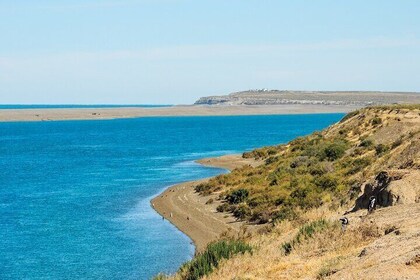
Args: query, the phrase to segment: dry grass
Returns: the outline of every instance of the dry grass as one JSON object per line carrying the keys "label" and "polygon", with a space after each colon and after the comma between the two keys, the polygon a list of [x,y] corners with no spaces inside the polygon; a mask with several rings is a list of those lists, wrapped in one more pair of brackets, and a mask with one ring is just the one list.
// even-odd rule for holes
{"label": "dry grass", "polygon": [[372,223],[362,223],[350,228],[346,232],[342,232],[341,227],[335,218],[337,214],[323,209],[317,209],[302,215],[302,221],[315,220],[328,216],[330,226],[323,231],[317,232],[310,237],[297,244],[289,255],[285,255],[281,245],[295,237],[302,226],[299,222],[283,221],[275,225],[268,234],[253,236],[249,241],[256,250],[252,256],[239,256],[227,261],[216,271],[205,279],[313,279],[317,278],[321,279],[328,274],[340,270],[346,260],[357,257],[365,246],[381,235],[379,227]]}
{"label": "dry grass", "polygon": [[[260,149],[245,155],[267,160],[265,164],[255,168],[248,166],[235,170],[228,175],[219,176],[203,188],[209,193],[217,189],[221,199],[240,188],[248,190],[249,194],[240,203],[249,205],[252,214],[259,213],[262,220],[271,222],[251,236],[245,229],[241,237],[254,248],[253,254],[238,255],[228,260],[223,260],[215,271],[202,279],[321,279],[328,278],[349,279],[361,279],[360,275],[366,271],[375,278],[375,272],[380,264],[373,256],[377,257],[376,249],[384,250],[389,257],[380,260],[396,267],[396,272],[408,270],[411,275],[416,275],[415,270],[419,268],[419,252],[406,261],[402,256],[409,255],[412,250],[418,250],[412,246],[420,234],[417,220],[411,221],[412,209],[381,209],[369,216],[360,216],[360,211],[349,215],[351,222],[344,232],[338,220],[345,211],[353,204],[358,193],[354,193],[365,182],[385,168],[403,168],[417,173],[420,166],[420,105],[397,105],[363,109],[349,115],[339,123],[320,133],[316,133],[306,138],[299,138],[285,145]],[[317,149],[326,147],[337,140],[343,141],[344,153],[333,160],[319,157]],[[296,190],[306,191],[303,196],[305,204],[321,200],[320,204],[298,205],[299,200],[289,199],[296,194]],[[399,254],[394,254],[396,250],[386,251],[389,239],[396,248],[402,241],[407,247]],[[404,230],[400,227],[404,223],[415,232],[403,238]],[[374,147],[380,144],[387,148],[379,155]],[[290,244],[291,251],[285,253],[284,244]],[[274,213],[284,215],[275,220]],[[349,265],[358,264],[354,272]],[[414,213],[420,213],[419,207],[414,207]],[[325,174],[329,174],[318,181],[312,179],[319,179]],[[172,279],[180,279],[179,275]],[[308,175],[311,171],[315,175]]]}

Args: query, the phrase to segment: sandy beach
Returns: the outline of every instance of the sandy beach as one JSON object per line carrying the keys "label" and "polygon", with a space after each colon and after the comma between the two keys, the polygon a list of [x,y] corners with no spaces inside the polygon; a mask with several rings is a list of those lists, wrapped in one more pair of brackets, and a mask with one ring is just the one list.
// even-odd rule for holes
{"label": "sandy beach", "polygon": [[[209,178],[183,183],[175,185],[167,189],[152,200],[152,207],[162,216],[173,224],[192,239],[196,247],[196,252],[202,251],[208,243],[216,239],[222,234],[226,232],[237,233],[244,223],[236,221],[234,217],[216,211],[216,207],[221,203],[215,199],[218,195],[202,196],[198,195],[194,190],[194,186],[209,179]],[[248,164],[255,166],[261,163],[251,159],[243,159],[241,154],[237,154],[199,160],[197,162],[201,164],[214,167],[225,168],[229,170]],[[215,201],[210,204],[205,204],[211,198]]]}
{"label": "sandy beach", "polygon": [[42,121],[65,120],[93,120],[142,117],[175,116],[215,116],[238,115],[264,115],[287,114],[322,113],[343,113],[351,111],[359,107],[353,106],[311,105],[292,104],[290,105],[271,105],[239,106],[218,106],[192,105],[165,107],[156,107],[152,108],[134,107],[102,108],[86,108],[52,109],[4,109],[0,110],[0,121]]}

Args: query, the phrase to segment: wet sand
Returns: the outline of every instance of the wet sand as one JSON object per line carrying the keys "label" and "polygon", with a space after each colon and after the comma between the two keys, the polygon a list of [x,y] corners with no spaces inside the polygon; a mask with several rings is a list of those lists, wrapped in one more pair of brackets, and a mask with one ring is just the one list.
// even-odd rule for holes
{"label": "wet sand", "polygon": [[105,108],[89,108],[43,109],[0,109],[0,121],[42,121],[65,120],[96,120],[126,118],[168,116],[216,116],[239,115],[265,115],[288,114],[321,113],[345,113],[359,108],[355,106],[315,105],[306,105],[293,104],[289,105],[284,105],[224,106],[189,105],[166,107],[155,107],[151,108],[133,107]]}
{"label": "wet sand", "polygon": [[[162,216],[173,224],[192,239],[196,247],[196,252],[202,251],[208,243],[215,240],[222,234],[226,232],[235,233],[239,232],[243,223],[236,221],[234,217],[225,213],[216,212],[216,208],[221,202],[216,200],[217,195],[203,196],[198,195],[194,190],[194,186],[209,179],[209,178],[183,183],[172,186],[156,197],[151,201],[153,208]],[[248,164],[255,166],[261,164],[251,159],[243,159],[241,155],[229,155],[219,157],[200,160],[198,162],[205,165],[233,170],[235,168]],[[211,198],[215,201],[209,205],[205,203]]]}

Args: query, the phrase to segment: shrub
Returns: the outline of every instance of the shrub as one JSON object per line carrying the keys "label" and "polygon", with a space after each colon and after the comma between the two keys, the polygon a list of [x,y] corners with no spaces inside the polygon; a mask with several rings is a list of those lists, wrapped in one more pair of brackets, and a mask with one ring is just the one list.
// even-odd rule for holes
{"label": "shrub", "polygon": [[298,233],[295,238],[296,242],[300,243],[304,240],[311,238],[315,233],[320,232],[324,230],[330,226],[330,223],[324,219],[320,219],[309,223],[304,225],[300,228]]}
{"label": "shrub", "polygon": [[288,207],[282,207],[281,209],[274,213],[274,217],[273,220],[276,221],[289,220],[293,220],[297,215],[295,211],[292,208]]}
{"label": "shrub", "polygon": [[268,165],[272,163],[274,163],[278,161],[279,159],[279,157],[277,156],[271,156],[265,160],[265,163]]}
{"label": "shrub", "polygon": [[230,205],[226,203],[224,203],[220,204],[219,206],[217,206],[216,210],[219,212],[227,212],[231,210],[231,206]]}
{"label": "shrub", "polygon": [[309,169],[309,173],[313,176],[322,175],[326,173],[327,171],[324,165],[319,163],[318,164],[312,165]]}
{"label": "shrub", "polygon": [[340,135],[344,135],[347,134],[348,131],[346,130],[340,129],[339,132]]}
{"label": "shrub", "polygon": [[260,159],[266,159],[269,155],[273,155],[277,153],[276,149],[273,147],[266,147],[262,148],[256,149],[255,150],[248,152],[244,152],[242,156],[244,158],[253,158],[257,160]]}
{"label": "shrub", "polygon": [[306,164],[308,160],[308,157],[306,156],[300,156],[296,157],[292,162],[291,161],[290,168],[296,168],[298,167]]}
{"label": "shrub", "polygon": [[290,242],[284,242],[281,246],[284,253],[286,255],[290,254],[292,251],[292,243]]}
{"label": "shrub", "polygon": [[209,198],[211,199],[207,200],[206,204],[212,204],[214,202],[213,198]]}
{"label": "shrub", "polygon": [[246,189],[239,189],[234,191],[226,197],[226,199],[229,203],[233,204],[237,204],[245,201],[245,200],[249,195],[249,191]]}
{"label": "shrub", "polygon": [[258,196],[254,197],[247,202],[248,205],[252,208],[254,208],[266,202],[267,201],[266,197],[262,196]]}
{"label": "shrub", "polygon": [[379,144],[375,146],[376,155],[380,156],[381,155],[387,151],[388,151],[388,147],[386,145],[382,144]]}
{"label": "shrub", "polygon": [[371,120],[371,124],[374,126],[378,125],[382,123],[382,119],[379,117],[375,117]]}
{"label": "shrub", "polygon": [[391,146],[391,149],[393,149],[399,146],[403,143],[403,137],[400,137],[400,138],[394,141]]}
{"label": "shrub", "polygon": [[369,139],[364,139],[364,141],[363,139],[359,145],[360,147],[364,147],[368,148],[372,146],[373,145],[373,141]]}
{"label": "shrub", "polygon": [[269,222],[271,217],[269,212],[267,211],[260,211],[262,212],[257,212],[253,213],[250,220],[259,224],[264,224]]}
{"label": "shrub", "polygon": [[215,191],[221,190],[219,185],[216,185],[216,186],[210,183],[202,183],[200,184],[199,184],[194,187],[195,191],[199,193],[204,195],[208,195]]}
{"label": "shrub", "polygon": [[332,275],[338,272],[338,267],[340,258],[338,258],[329,261],[323,264],[319,271],[316,279],[320,279],[319,280],[327,278]]}
{"label": "shrub", "polygon": [[326,174],[328,175],[323,175],[315,178],[314,180],[314,184],[324,190],[335,190],[338,184],[338,180],[337,178],[332,176],[333,175]]}
{"label": "shrub", "polygon": [[283,253],[287,255],[291,253],[294,247],[306,240],[310,239],[311,238],[317,233],[321,232],[331,227],[333,224],[329,222],[324,219],[320,219],[306,224],[301,227],[296,235],[291,241],[283,243],[281,247],[282,247]]}
{"label": "shrub", "polygon": [[341,141],[337,141],[337,142],[329,144],[324,148],[319,156],[321,160],[322,160],[326,159],[330,161],[334,161],[342,157],[347,149],[347,145],[343,142]]}
{"label": "shrub", "polygon": [[309,189],[304,187],[300,187],[302,188],[297,188],[291,192],[290,197],[296,200],[302,200],[306,197],[309,192]]}
{"label": "shrub", "polygon": [[245,204],[241,204],[243,205],[239,205],[233,212],[234,217],[241,220],[245,219],[247,217],[251,216],[251,211],[250,207]]}
{"label": "shrub", "polygon": [[235,255],[239,254],[243,254],[247,252],[252,253],[252,247],[243,241],[239,240],[224,240],[215,242],[208,245],[206,250],[198,255],[192,260],[184,265],[181,273],[183,279],[188,280],[197,280],[206,275],[209,275],[219,264],[222,259],[228,259]]}
{"label": "shrub", "polygon": [[353,111],[344,116],[340,121],[340,123],[342,123],[351,118],[359,114],[359,111],[357,110],[355,111]]}
{"label": "shrub", "polygon": [[359,172],[369,165],[371,162],[372,161],[368,158],[364,157],[365,158],[358,158],[352,161],[350,169],[346,172],[346,175],[352,175],[357,173],[358,172]]}
{"label": "shrub", "polygon": [[295,177],[294,177],[290,179],[289,185],[289,189],[294,189],[298,187],[299,186],[299,182],[297,178]]}

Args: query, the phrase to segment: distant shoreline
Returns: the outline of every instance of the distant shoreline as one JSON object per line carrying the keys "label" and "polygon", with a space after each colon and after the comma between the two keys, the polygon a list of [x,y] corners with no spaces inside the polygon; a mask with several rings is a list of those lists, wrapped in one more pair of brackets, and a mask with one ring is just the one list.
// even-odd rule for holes
{"label": "distant shoreline", "polygon": [[327,113],[346,113],[360,108],[360,106],[340,105],[313,105],[289,104],[287,105],[250,105],[228,106],[187,105],[172,106],[166,107],[126,107],[104,108],[83,108],[37,109],[4,109],[0,110],[0,122],[40,121],[84,120],[101,120],[127,118],[152,117],[191,116],[229,116],[252,115],[271,115],[294,114]]}
{"label": "distant shoreline", "polygon": [[85,108],[89,109],[106,108],[145,108],[166,107],[170,107],[175,105],[169,104],[159,104],[155,105],[151,104],[0,104],[0,110],[5,110],[7,109],[11,110],[18,109],[22,110],[25,109],[81,109]]}

